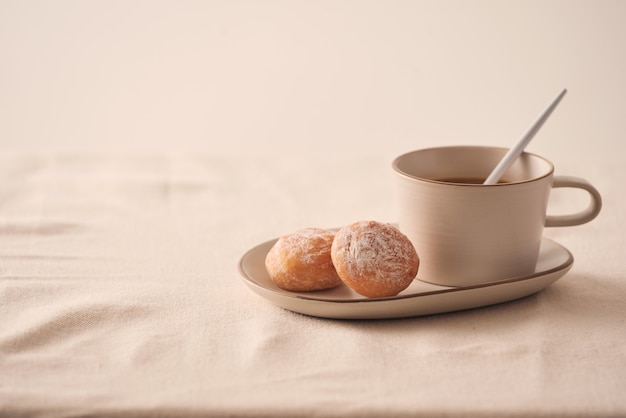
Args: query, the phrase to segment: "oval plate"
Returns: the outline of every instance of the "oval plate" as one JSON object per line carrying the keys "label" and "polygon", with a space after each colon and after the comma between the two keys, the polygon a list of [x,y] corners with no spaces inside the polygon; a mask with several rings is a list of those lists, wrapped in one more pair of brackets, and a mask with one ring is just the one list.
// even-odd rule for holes
{"label": "oval plate", "polygon": [[416,280],[406,289],[395,297],[377,298],[366,298],[356,293],[343,284],[331,290],[311,292],[290,292],[276,286],[265,269],[264,261],[267,254],[277,239],[271,240],[253,247],[242,256],[238,267],[244,282],[251,290],[279,307],[292,311],[313,316],[338,319],[368,319],[399,318],[444,313],[486,306],[518,299],[535,293],[550,285],[563,276],[571,269],[574,259],[568,249],[545,237],[542,241],[538,262],[534,273],[526,276],[505,279],[484,284],[466,287],[445,287]]}

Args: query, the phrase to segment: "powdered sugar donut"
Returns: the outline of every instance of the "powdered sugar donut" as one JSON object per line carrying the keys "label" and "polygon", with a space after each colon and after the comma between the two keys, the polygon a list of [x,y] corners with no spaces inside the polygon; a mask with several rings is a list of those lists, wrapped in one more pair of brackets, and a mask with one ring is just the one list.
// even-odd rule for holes
{"label": "powdered sugar donut", "polygon": [[332,288],[342,283],[332,262],[330,252],[335,232],[317,228],[305,228],[279,238],[267,254],[265,261],[266,270],[276,285],[283,289],[291,291],[312,291]]}
{"label": "powdered sugar donut", "polygon": [[419,266],[419,259],[415,249],[409,239],[396,228],[390,225],[372,221],[360,221],[341,228],[336,234],[331,249],[331,258],[338,274],[342,281],[356,292],[367,297],[383,297],[394,296],[409,286],[416,276]]}

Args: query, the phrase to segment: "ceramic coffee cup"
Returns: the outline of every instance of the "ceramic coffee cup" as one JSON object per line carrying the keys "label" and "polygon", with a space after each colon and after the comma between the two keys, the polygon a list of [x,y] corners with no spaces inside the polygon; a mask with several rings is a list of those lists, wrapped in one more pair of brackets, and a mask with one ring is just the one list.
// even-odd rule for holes
{"label": "ceramic coffee cup", "polygon": [[[598,215],[602,204],[600,193],[584,179],[567,176],[554,176],[554,167],[548,160],[530,153],[523,153],[503,175],[501,183],[490,185],[481,184],[508,150],[504,148],[473,146],[454,146],[418,150],[397,157],[392,164],[395,174],[397,202],[399,213],[399,228],[413,243],[420,258],[419,280],[446,286],[468,286],[532,274],[537,263],[544,227],[579,225],[590,221]],[[568,215],[546,215],[551,188],[566,187],[585,190],[591,198],[589,206],[580,212]]]}

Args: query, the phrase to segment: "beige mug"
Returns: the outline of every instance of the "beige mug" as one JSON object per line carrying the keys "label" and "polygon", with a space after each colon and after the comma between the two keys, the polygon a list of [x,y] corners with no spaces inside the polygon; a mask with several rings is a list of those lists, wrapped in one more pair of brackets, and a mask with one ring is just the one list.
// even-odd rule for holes
{"label": "beige mug", "polygon": [[[548,160],[525,151],[504,174],[500,183],[492,185],[482,185],[483,181],[507,152],[505,148],[473,146],[452,146],[418,150],[397,157],[393,162],[400,230],[412,241],[420,258],[419,280],[446,286],[468,286],[532,274],[537,263],[544,227],[579,225],[591,221],[600,213],[602,202],[599,192],[584,179],[568,176],[554,176],[554,167]],[[551,188],[567,187],[585,190],[592,197],[589,206],[580,212],[569,215],[546,215]]]}

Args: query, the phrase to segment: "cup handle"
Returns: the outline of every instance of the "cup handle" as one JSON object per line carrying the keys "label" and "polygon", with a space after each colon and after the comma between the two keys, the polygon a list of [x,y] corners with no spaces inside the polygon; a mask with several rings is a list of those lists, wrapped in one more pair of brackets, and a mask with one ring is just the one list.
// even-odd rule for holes
{"label": "cup handle", "polygon": [[602,205],[602,199],[598,190],[585,180],[581,178],[570,176],[555,176],[552,187],[555,188],[569,187],[582,189],[589,193],[591,201],[588,207],[584,210],[578,213],[566,215],[548,215],[544,226],[549,227],[572,226],[586,223],[594,219],[600,212]]}

